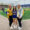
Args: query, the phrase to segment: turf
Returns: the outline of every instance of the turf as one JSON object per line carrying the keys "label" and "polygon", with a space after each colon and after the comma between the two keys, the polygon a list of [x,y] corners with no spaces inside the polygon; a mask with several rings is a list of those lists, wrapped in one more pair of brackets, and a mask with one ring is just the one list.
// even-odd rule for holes
{"label": "turf", "polygon": [[23,19],[30,19],[30,11],[24,11],[24,14]]}
{"label": "turf", "polygon": [[5,14],[2,10],[0,10],[0,14],[4,16],[6,16],[6,12]]}

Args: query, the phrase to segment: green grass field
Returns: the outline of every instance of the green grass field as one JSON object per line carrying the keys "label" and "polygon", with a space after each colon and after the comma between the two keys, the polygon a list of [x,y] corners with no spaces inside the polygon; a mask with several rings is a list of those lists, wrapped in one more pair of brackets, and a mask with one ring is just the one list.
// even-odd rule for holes
{"label": "green grass field", "polygon": [[23,19],[30,19],[30,10],[28,11],[24,11],[24,14]]}
{"label": "green grass field", "polygon": [[[25,13],[24,14],[23,19],[30,19],[30,9],[29,11],[27,10],[23,12]],[[0,9],[0,14],[6,17],[7,17],[6,13],[3,13],[2,9],[1,11]]]}

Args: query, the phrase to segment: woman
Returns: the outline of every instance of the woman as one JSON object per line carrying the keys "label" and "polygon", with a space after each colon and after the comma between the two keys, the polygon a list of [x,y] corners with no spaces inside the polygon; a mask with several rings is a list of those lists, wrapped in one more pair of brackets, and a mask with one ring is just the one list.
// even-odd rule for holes
{"label": "woman", "polygon": [[[16,24],[17,22],[17,13],[16,6],[14,6],[13,9],[13,25],[14,23],[13,27],[15,24],[18,25]],[[15,26],[14,28],[16,28]],[[16,22],[15,23],[15,21],[16,21]]]}
{"label": "woman", "polygon": [[14,6],[13,9],[13,18],[17,18],[17,13],[16,6]]}
{"label": "woman", "polygon": [[11,5],[9,5],[9,10],[8,8],[7,13],[9,21],[10,29],[13,29],[13,27],[11,27],[11,25],[13,21],[12,15],[13,15],[11,7]]}

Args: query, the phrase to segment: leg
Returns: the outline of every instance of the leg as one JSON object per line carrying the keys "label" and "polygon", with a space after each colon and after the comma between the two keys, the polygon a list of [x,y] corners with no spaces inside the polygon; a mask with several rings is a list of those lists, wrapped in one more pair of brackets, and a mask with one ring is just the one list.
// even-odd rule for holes
{"label": "leg", "polygon": [[9,23],[10,27],[13,21],[13,19],[11,15],[9,18]]}
{"label": "leg", "polygon": [[17,18],[19,23],[19,27],[23,27],[22,26],[21,22],[22,18],[21,19]]}
{"label": "leg", "polygon": [[19,19],[19,26],[22,27],[21,21],[22,19],[23,18]]}
{"label": "leg", "polygon": [[13,29],[12,25],[11,27],[13,20],[12,15],[11,17],[10,15],[9,21],[10,29]]}

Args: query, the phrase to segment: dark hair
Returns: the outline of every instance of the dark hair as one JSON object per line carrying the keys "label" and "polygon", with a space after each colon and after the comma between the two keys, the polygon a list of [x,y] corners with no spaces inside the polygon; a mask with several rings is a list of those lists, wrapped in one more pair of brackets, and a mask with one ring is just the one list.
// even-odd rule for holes
{"label": "dark hair", "polygon": [[10,9],[11,11],[11,8]]}
{"label": "dark hair", "polygon": [[[14,12],[14,8],[13,6],[13,10]],[[15,10],[16,12],[16,8],[15,6]]]}

